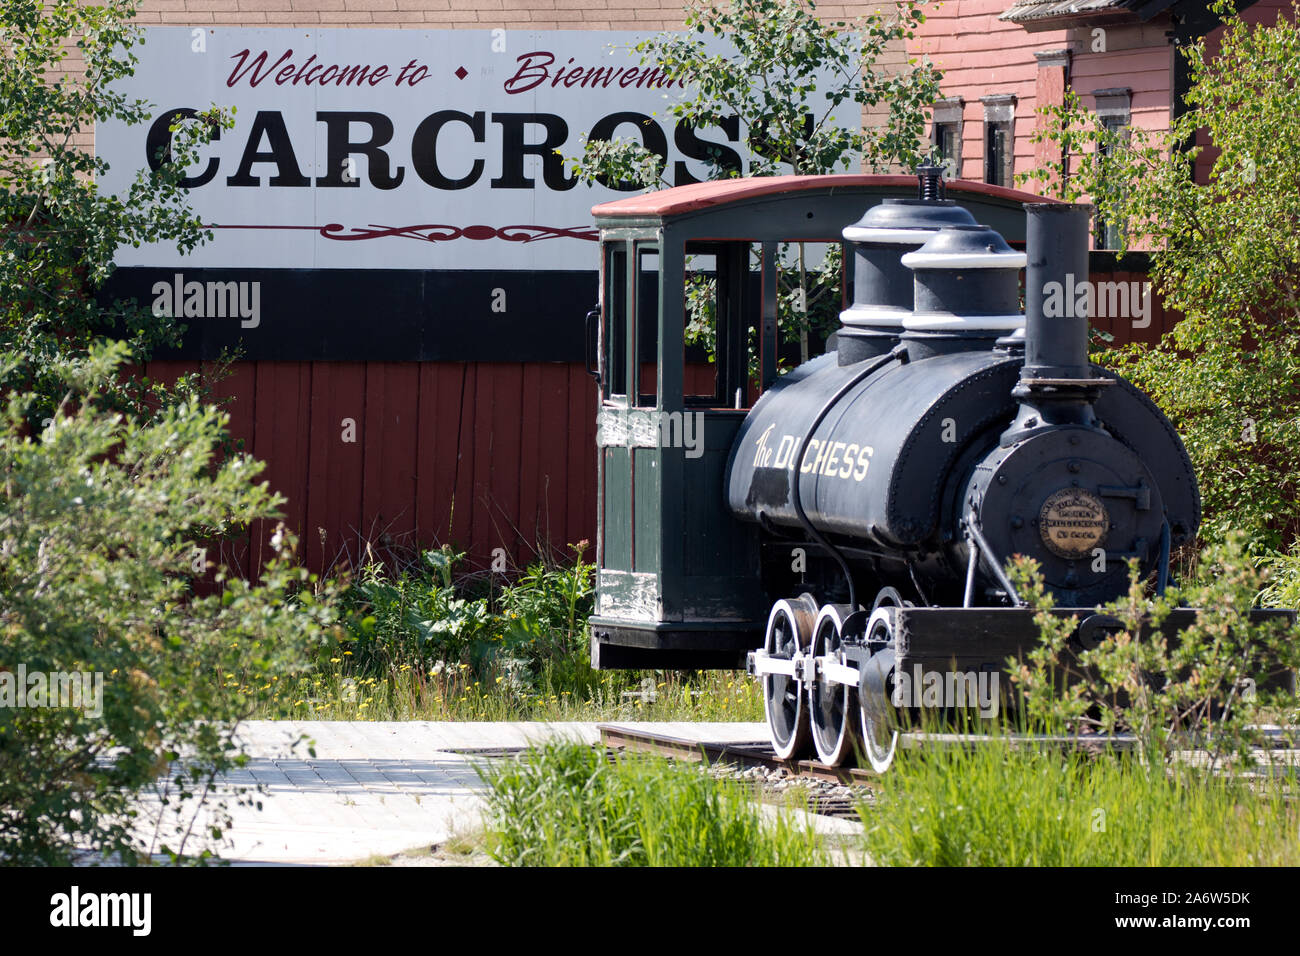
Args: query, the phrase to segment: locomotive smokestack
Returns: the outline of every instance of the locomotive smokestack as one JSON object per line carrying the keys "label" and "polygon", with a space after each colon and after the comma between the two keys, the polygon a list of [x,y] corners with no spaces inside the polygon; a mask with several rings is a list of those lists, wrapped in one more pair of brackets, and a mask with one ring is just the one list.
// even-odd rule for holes
{"label": "locomotive smokestack", "polygon": [[1088,237],[1092,206],[1083,204],[1027,203],[1025,307],[1026,322],[1025,359],[1022,380],[1043,379],[1089,379],[1093,377],[1088,357],[1088,327],[1092,306],[1089,279]]}
{"label": "locomotive smokestack", "polygon": [[1001,445],[1008,446],[1046,428],[1070,425],[1088,428],[1099,428],[1093,403],[1102,388],[1114,382],[1094,375],[1088,356],[1088,327],[1092,306],[1088,262],[1088,228],[1092,209],[1090,205],[1026,204],[1027,226],[1025,357],[1018,384],[1011,393],[1021,404],[1012,426],[1001,436]]}

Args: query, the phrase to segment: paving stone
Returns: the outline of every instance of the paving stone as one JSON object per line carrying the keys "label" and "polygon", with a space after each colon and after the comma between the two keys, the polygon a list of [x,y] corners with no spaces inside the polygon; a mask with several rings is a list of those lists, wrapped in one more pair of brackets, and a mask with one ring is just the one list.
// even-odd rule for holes
{"label": "paving stone", "polygon": [[[338,864],[444,842],[456,833],[480,827],[485,786],[475,768],[485,758],[450,750],[515,749],[561,736],[591,744],[598,742],[597,724],[589,722],[435,722],[251,721],[241,725],[239,736],[250,758],[247,765],[224,778],[224,787],[264,785],[263,810],[231,805],[233,821],[219,855],[241,864]],[[618,722],[622,725],[729,743],[765,738],[763,724],[668,724],[648,722]],[[305,746],[291,747],[293,740],[304,735],[315,740],[314,758]],[[199,824],[214,820],[213,808],[199,810]]]}

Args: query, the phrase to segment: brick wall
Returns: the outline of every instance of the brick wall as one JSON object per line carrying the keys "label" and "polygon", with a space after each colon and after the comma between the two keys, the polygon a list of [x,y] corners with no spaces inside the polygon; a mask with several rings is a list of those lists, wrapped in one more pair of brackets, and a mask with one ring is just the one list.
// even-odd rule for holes
{"label": "brick wall", "polygon": [[944,75],[942,86],[945,97],[961,97],[964,101],[960,178],[984,180],[984,107],[979,98],[991,94],[1012,94],[1016,96],[1014,114],[1015,172],[1022,172],[1033,165],[1034,150],[1028,139],[1035,122],[1034,110],[1037,105],[1038,68],[1034,52],[1065,47],[1065,31],[1052,31],[1030,34],[1018,25],[999,21],[997,17],[1010,5],[1006,0],[943,0],[927,10],[927,19],[921,35],[908,51],[915,55],[928,55]]}
{"label": "brick wall", "polygon": [[[522,29],[660,30],[682,28],[683,0],[143,0],[138,18],[141,23],[155,25],[206,25],[288,27],[367,27],[432,29],[479,29],[499,27]],[[881,0],[860,0],[818,7],[819,16],[826,20],[852,19],[883,5]],[[894,58],[895,64],[905,60],[901,49]]]}
{"label": "brick wall", "polygon": [[286,27],[365,27],[431,29],[478,29],[498,27],[541,30],[562,29],[668,29],[681,27],[681,5],[673,0],[145,0],[138,19],[143,23],[166,25],[206,25]]}

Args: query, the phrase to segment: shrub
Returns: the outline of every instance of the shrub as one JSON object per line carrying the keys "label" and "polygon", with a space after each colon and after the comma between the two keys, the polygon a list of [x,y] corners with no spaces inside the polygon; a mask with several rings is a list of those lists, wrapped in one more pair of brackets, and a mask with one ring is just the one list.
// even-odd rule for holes
{"label": "shrub", "polygon": [[[1073,654],[1067,643],[1076,621],[1049,615],[1053,599],[1045,593],[1034,561],[1018,557],[1008,568],[1021,593],[1035,610],[1044,641],[1021,661],[1009,661],[1013,681],[1023,693],[1024,709],[1030,724],[1077,731],[1090,726],[1107,734],[1133,733],[1143,761],[1166,766],[1178,745],[1207,748],[1212,769],[1231,756],[1249,759],[1252,749],[1262,743],[1261,716],[1269,705],[1293,710],[1295,700],[1290,686],[1267,694],[1258,686],[1268,674],[1293,674],[1300,663],[1296,626],[1283,620],[1253,622],[1249,616],[1266,578],[1247,557],[1244,536],[1235,533],[1200,556],[1200,580],[1182,588],[1170,588],[1164,596],[1149,597],[1133,562],[1128,593],[1099,610],[1116,617],[1122,628],[1092,649]],[[1178,632],[1172,646],[1157,629],[1180,603],[1198,609],[1194,624]],[[1061,678],[1069,673],[1079,679],[1065,686]]]}
{"label": "shrub", "polygon": [[[106,411],[100,402],[127,350],[118,345],[92,349],[87,359],[66,361],[48,372],[65,380],[68,397],[45,429],[33,437],[26,425],[32,396],[10,392],[0,427],[0,665],[6,684],[22,674],[87,674],[103,688],[94,702],[0,699],[0,859],[7,863],[63,864],[79,849],[133,863],[156,851],[182,856],[190,842],[217,832],[191,835],[192,818],[158,819],[151,834],[137,818],[136,794],[155,783],[182,799],[207,792],[217,777],[242,759],[233,741],[234,726],[258,705],[258,691],[303,670],[312,646],[324,640],[334,618],[329,587],[316,592],[306,571],[290,563],[293,540],[279,531],[271,541],[276,553],[256,586],[216,570],[217,593],[197,597],[192,587],[207,563],[204,539],[213,531],[276,517],[280,498],[253,480],[262,466],[243,455],[219,459],[226,418],[213,407],[189,403],[168,406],[145,420]],[[250,695],[229,677],[249,673],[259,682]],[[16,364],[0,354],[0,391]]]}
{"label": "shrub", "polygon": [[454,566],[465,556],[448,546],[422,553],[423,565],[403,573],[393,574],[379,561],[366,564],[344,599],[351,613],[349,624],[350,647],[362,667],[382,671],[406,664],[427,666],[437,661],[457,663],[483,659],[500,634],[499,620],[491,611],[486,597],[472,598],[459,592],[453,583]]}
{"label": "shrub", "polygon": [[368,672],[396,671],[406,665],[424,670],[466,665],[481,677],[495,670],[504,670],[528,684],[545,668],[575,658],[586,659],[585,625],[592,608],[592,565],[581,560],[586,542],[574,546],[575,563],[563,567],[538,560],[514,584],[500,589],[475,587],[469,578],[456,579],[456,568],[466,555],[448,545],[422,553],[423,565],[394,574],[378,561],[367,564],[348,593],[350,647],[359,666]]}
{"label": "shrub", "polygon": [[[107,164],[86,148],[88,130],[103,121],[142,122],[150,107],[116,92],[135,64],[137,0],[10,0],[0,6],[0,395],[0,860],[9,863],[64,863],[81,850],[131,863],[163,850],[178,858],[220,829],[193,830],[202,807],[184,801],[209,792],[217,776],[242,760],[233,740],[234,724],[258,706],[261,693],[300,671],[333,622],[332,593],[290,562],[294,541],[280,530],[270,541],[275,555],[256,586],[208,566],[208,546],[217,536],[277,517],[281,499],[255,480],[262,466],[242,454],[225,455],[227,418],[196,397],[194,376],[173,391],[125,375],[125,361],[145,362],[153,346],[178,340],[179,325],[131,302],[102,303],[95,297],[120,248],[165,241],[186,252],[210,236],[188,207],[181,184],[200,147],[233,122],[215,109],[174,128],[170,150],[115,196],[98,188]],[[144,805],[136,797],[155,785],[162,801]],[[98,344],[101,335],[124,336],[131,346]],[[67,70],[65,61],[76,52],[80,69]],[[50,696],[52,674],[65,692]],[[162,809],[146,822],[144,806]]]}
{"label": "shrub", "polygon": [[524,652],[523,661],[530,674],[540,678],[549,686],[590,694],[600,677],[591,667],[587,636],[587,621],[594,609],[594,565],[582,560],[587,541],[571,546],[575,561],[566,567],[541,561],[533,562],[514,586],[503,589],[501,603],[509,643]]}
{"label": "shrub", "polygon": [[[1300,285],[1295,280],[1300,250],[1300,48],[1299,6],[1272,24],[1254,26],[1228,14],[1219,54],[1212,57],[1203,39],[1175,52],[1187,59],[1192,77],[1183,110],[1167,132],[1137,128],[1108,129],[1071,94],[1062,107],[1048,107],[1040,139],[1051,141],[1062,162],[1031,172],[1027,177],[1059,184],[1062,199],[1091,198],[1105,222],[1125,224],[1122,245],[1152,251],[1152,283],[1166,305],[1184,316],[1159,345],[1101,352],[1099,360],[1116,368],[1157,402],[1182,434],[1198,475],[1206,511],[1200,535],[1208,542],[1222,541],[1232,529],[1246,533],[1255,552],[1290,548],[1300,536],[1300,470],[1294,450],[1300,402]],[[1198,162],[1208,161],[1208,175],[1197,180]],[[1196,145],[1206,133],[1212,148]]]}
{"label": "shrub", "polygon": [[[0,6],[0,256],[0,351],[9,352],[14,363],[7,385],[34,395],[26,410],[33,427],[52,415],[63,394],[60,359],[83,355],[98,338],[116,333],[128,340],[133,361],[145,361],[154,346],[177,343],[181,328],[173,318],[156,316],[135,302],[98,302],[93,291],[112,273],[118,249],[164,240],[187,252],[211,235],[193,214],[181,184],[200,147],[234,120],[214,109],[175,127],[168,156],[154,168],[140,171],[121,195],[107,195],[97,186],[108,164],[87,148],[87,134],[96,124],[111,120],[138,124],[150,116],[149,104],[123,96],[116,81],[132,74],[142,34],[134,22],[139,0],[8,0]],[[125,374],[100,396],[141,410],[151,390]],[[79,69],[70,69],[66,61],[73,53],[80,56]]]}

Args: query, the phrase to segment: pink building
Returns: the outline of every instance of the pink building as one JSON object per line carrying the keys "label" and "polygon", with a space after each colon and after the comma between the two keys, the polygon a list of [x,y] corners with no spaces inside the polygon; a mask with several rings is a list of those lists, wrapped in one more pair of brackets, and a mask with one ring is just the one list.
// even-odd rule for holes
{"label": "pink building", "polygon": [[[928,55],[943,72],[944,99],[934,105],[932,139],[957,177],[1011,186],[1013,176],[1048,162],[1050,144],[1032,144],[1031,136],[1040,123],[1037,107],[1061,103],[1064,90],[1071,87],[1108,125],[1166,129],[1187,84],[1187,69],[1174,49],[1209,33],[1212,45],[1221,29],[1206,0],[944,0],[927,11],[927,18],[908,55]],[[1290,0],[1246,0],[1244,18],[1253,23],[1275,21],[1279,11],[1290,13]],[[1099,246],[1111,245],[1100,235]]]}

